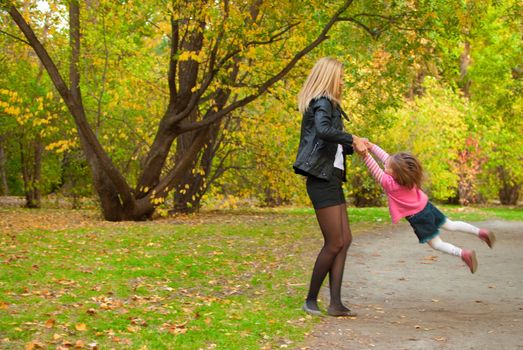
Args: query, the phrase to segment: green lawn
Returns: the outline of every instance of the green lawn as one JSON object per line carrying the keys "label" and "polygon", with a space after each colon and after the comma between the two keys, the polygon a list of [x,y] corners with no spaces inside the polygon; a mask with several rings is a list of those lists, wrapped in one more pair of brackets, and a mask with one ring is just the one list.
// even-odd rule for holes
{"label": "green lawn", "polygon": [[[179,220],[168,219],[141,223],[118,223],[92,222],[88,225],[60,230],[30,229],[0,233],[0,348],[5,349],[77,347],[87,349],[252,349],[296,347],[318,320],[304,315],[300,308],[304,298],[313,261],[322,242],[312,209],[285,209],[204,213]],[[479,221],[491,219],[523,220],[522,209],[444,207],[442,209],[452,218]],[[349,208],[351,224],[362,231],[366,224],[389,225],[387,208]],[[15,213],[24,209],[10,209],[11,216]],[[0,227],[8,227],[7,223],[2,224],[0,211]]]}

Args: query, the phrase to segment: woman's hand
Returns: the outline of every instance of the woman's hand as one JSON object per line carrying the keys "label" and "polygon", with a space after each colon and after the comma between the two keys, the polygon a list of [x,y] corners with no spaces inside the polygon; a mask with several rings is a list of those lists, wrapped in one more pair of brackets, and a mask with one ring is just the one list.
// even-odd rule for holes
{"label": "woman's hand", "polygon": [[359,154],[363,156],[367,154],[368,151],[366,143],[369,140],[365,138],[356,137],[358,136],[353,135],[353,147]]}

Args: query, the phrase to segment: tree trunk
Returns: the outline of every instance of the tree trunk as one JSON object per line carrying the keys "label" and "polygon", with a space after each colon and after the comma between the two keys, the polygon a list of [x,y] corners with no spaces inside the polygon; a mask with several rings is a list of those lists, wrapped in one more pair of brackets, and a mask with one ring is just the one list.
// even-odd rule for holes
{"label": "tree trunk", "polygon": [[519,194],[521,190],[521,184],[516,185],[512,185],[504,184],[503,185],[499,191],[499,199],[502,205],[517,205],[518,203],[519,198]]}
{"label": "tree trunk", "polygon": [[498,173],[500,178],[502,182],[502,185],[498,192],[499,196],[500,203],[504,205],[517,205],[522,185],[521,183],[515,183],[511,180],[509,175],[506,170],[502,167],[498,167]]}
{"label": "tree trunk", "polygon": [[9,195],[9,188],[7,178],[6,159],[6,155],[4,149],[4,145],[5,137],[1,135],[0,136],[0,196],[5,196]]}
{"label": "tree trunk", "polygon": [[30,208],[40,208],[41,204],[41,192],[40,187],[42,158],[43,146],[39,140],[33,140],[27,148],[26,150],[22,141],[20,142],[21,162],[25,196],[26,200],[25,207]]}
{"label": "tree trunk", "polygon": [[470,42],[467,40],[464,44],[464,48],[462,53],[460,56],[460,83],[463,94],[466,98],[470,99],[470,93],[471,81],[468,76],[468,68],[472,62],[470,54],[471,50]]}
{"label": "tree trunk", "polygon": [[[187,213],[200,211],[202,197],[208,189],[208,178],[211,171],[213,159],[216,153],[217,141],[220,128],[220,124],[215,124],[206,131],[205,142],[199,153],[199,155],[191,165],[190,171],[185,172],[183,178],[175,188],[174,192],[173,211]],[[186,152],[187,144],[177,143],[177,159]]]}
{"label": "tree trunk", "polygon": [[407,97],[409,100],[413,100],[416,97],[422,96],[424,92],[423,84],[426,73],[424,70],[420,70],[412,81],[411,85],[408,92]]}

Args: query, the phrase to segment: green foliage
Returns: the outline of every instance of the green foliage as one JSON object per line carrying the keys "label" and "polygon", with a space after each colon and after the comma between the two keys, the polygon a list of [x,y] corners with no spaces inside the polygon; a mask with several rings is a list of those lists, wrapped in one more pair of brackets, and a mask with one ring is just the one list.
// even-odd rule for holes
{"label": "green foliage", "polygon": [[489,8],[486,21],[478,30],[474,32],[476,49],[472,53],[473,64],[470,70],[470,76],[474,83],[474,93],[471,98],[483,108],[483,114],[480,118],[485,137],[484,142],[487,147],[488,160],[485,165],[481,190],[488,197],[498,196],[502,190],[515,191],[514,196],[521,192],[523,181],[523,173],[522,160],[520,151],[523,147],[523,141],[520,136],[523,132],[523,82],[521,58],[523,54],[523,45],[521,41],[521,32],[520,21],[516,19],[521,12],[521,4],[508,2],[498,4]]}
{"label": "green foliage", "polygon": [[465,116],[469,107],[466,101],[448,89],[438,86],[436,80],[426,78],[425,94],[411,102],[407,102],[403,108],[396,111],[391,111],[397,118],[396,123],[389,129],[387,137],[383,137],[383,145],[390,154],[400,151],[406,151],[411,152],[419,158],[423,166],[427,176],[425,184],[427,190],[434,199],[445,199],[454,196],[457,187],[458,175],[454,171],[453,164],[457,161],[458,151],[463,146],[467,132],[467,126],[465,122]]}
{"label": "green foliage", "polygon": [[[348,20],[337,24],[330,33],[330,38],[305,57],[289,74],[253,103],[227,117],[226,130],[217,136],[224,140],[217,153],[210,176],[211,187],[204,198],[207,204],[222,202],[224,207],[234,207],[247,200],[261,205],[308,204],[303,179],[292,171],[299,135],[300,116],[296,109],[296,96],[313,63],[321,56],[335,56],[344,63],[345,84],[343,106],[352,120],[344,125],[348,132],[376,141],[388,151],[410,150],[420,156],[427,171],[426,188],[432,197],[443,200],[465,195],[480,200],[497,199],[502,191],[521,193],[523,170],[521,166],[523,93],[521,73],[521,5],[516,1],[482,1],[446,2],[428,1],[354,2],[344,16]],[[215,108],[215,92],[230,91],[232,101],[255,91],[266,78],[283,67],[297,50],[314,39],[341,1],[285,1],[278,6],[262,5],[260,22],[255,26],[244,25],[250,14],[250,2],[229,3],[227,8],[220,2],[168,2],[158,6],[158,1],[81,2],[82,46],[80,65],[83,102],[90,123],[105,149],[131,185],[137,180],[167,104],[170,19],[182,21],[183,36],[199,26],[198,18],[209,23],[202,31],[204,49],[197,51],[183,48],[176,54],[182,65],[207,62],[221,27],[225,29],[218,55],[236,49],[240,81],[232,79],[233,61],[225,61],[199,106],[196,118],[202,118]],[[46,76],[26,45],[6,35],[0,35],[0,80],[3,88],[18,94],[24,103],[9,108],[29,109],[32,115],[26,114],[24,127],[1,107],[0,133],[23,132],[28,141],[46,130],[42,188],[45,192],[58,190],[84,195],[91,193],[86,165],[79,155],[80,147],[73,124],[57,99]],[[67,1],[47,1],[49,9],[35,1],[28,1],[21,9],[66,77],[69,54],[67,24]],[[348,161],[347,197],[362,205],[384,204],[382,194],[356,155]],[[9,183],[13,193],[22,194],[21,165],[15,138],[9,138],[7,167]],[[1,30],[21,36],[6,12],[0,12]],[[460,65],[465,43],[470,44],[470,63],[463,77]],[[44,111],[38,111],[36,102],[50,93],[52,97],[44,101]],[[470,82],[470,98],[465,98],[459,91]],[[65,173],[71,179],[66,187],[59,181]],[[481,140],[472,153],[469,139]],[[173,150],[168,160],[166,171],[174,165]],[[200,83],[205,72],[200,70],[197,79]],[[37,81],[19,77],[41,77]]]}

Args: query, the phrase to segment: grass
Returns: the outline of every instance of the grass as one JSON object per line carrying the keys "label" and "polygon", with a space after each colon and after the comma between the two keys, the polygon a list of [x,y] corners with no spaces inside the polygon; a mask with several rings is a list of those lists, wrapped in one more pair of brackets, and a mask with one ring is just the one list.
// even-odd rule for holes
{"label": "grass", "polygon": [[[523,208],[519,207],[504,207],[500,206],[496,207],[464,207],[456,205],[435,204],[446,215],[453,220],[472,221],[499,220],[523,221]],[[370,223],[389,223],[390,219],[387,207],[381,207],[357,208],[351,207],[348,210],[351,224],[363,222]],[[311,208],[281,208],[279,209],[273,209],[277,212],[293,215],[314,215],[314,210]]]}
{"label": "grass", "polygon": [[19,349],[37,344],[43,347],[74,346],[123,349],[260,349],[292,344],[304,338],[304,334],[316,321],[304,316],[299,308],[305,295],[307,275],[312,261],[302,262],[304,246],[294,242],[309,240],[315,228],[313,219],[308,216],[296,217],[274,214],[259,216],[241,214],[236,216],[227,215],[227,220],[208,224],[195,222],[184,224],[162,220],[156,222],[119,224],[109,227],[78,228],[62,230],[27,230],[0,237],[0,331],[1,349]]}
{"label": "grass", "polygon": [[[270,349],[283,347],[296,348],[318,320],[306,316],[300,310],[316,251],[310,248],[322,245],[312,209],[281,208],[204,213],[179,219],[169,219],[139,223],[109,223],[76,214],[72,211],[31,211],[20,209],[0,209],[0,296],[0,348],[5,349],[67,348],[130,349]],[[451,218],[473,221],[492,220],[523,220],[523,211],[519,209],[440,207]],[[369,225],[385,225],[389,223],[387,208],[349,208],[351,223],[356,234]],[[6,221],[9,216],[13,219],[23,217],[26,223],[33,216],[35,221],[21,228]]]}

